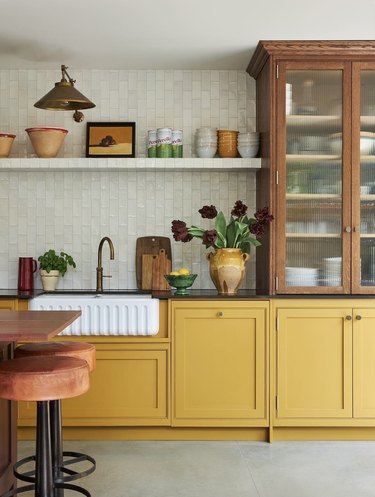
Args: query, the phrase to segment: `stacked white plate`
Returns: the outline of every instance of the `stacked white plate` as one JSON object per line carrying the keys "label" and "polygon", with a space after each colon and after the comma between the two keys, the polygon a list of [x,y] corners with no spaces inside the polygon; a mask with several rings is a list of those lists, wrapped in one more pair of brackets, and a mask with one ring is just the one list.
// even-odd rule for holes
{"label": "stacked white plate", "polygon": [[329,258],[324,258],[323,260],[322,279],[321,283],[325,286],[342,286],[342,257],[331,257]]}
{"label": "stacked white plate", "polygon": [[197,156],[201,158],[211,158],[215,156],[217,149],[217,129],[208,127],[202,127],[197,130],[195,139]]}
{"label": "stacked white plate", "polygon": [[259,149],[259,133],[255,132],[249,132],[245,133],[239,133],[237,143],[237,149],[242,158],[248,157],[249,158],[256,157]]}
{"label": "stacked white plate", "polygon": [[317,286],[319,270],[317,268],[299,267],[285,267],[285,282],[287,286]]}

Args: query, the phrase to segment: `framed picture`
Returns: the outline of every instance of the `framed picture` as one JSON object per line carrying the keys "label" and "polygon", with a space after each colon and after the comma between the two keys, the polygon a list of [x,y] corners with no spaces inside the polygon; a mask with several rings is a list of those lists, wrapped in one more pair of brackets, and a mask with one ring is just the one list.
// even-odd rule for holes
{"label": "framed picture", "polygon": [[100,122],[87,122],[86,147],[86,157],[135,157],[135,122],[116,122],[112,123]]}

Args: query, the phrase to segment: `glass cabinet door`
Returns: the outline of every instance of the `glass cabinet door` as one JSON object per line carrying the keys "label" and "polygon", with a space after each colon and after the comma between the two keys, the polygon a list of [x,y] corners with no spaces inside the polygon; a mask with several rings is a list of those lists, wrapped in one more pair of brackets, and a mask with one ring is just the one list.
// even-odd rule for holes
{"label": "glass cabinet door", "polygon": [[306,67],[297,63],[285,63],[279,72],[279,82],[278,123],[280,127],[277,144],[280,160],[278,171],[278,245],[281,253],[276,255],[278,270],[278,291],[289,293],[341,293],[349,291],[349,278],[346,274],[347,254],[346,246],[350,249],[350,241],[345,238],[346,230],[350,231],[350,227],[345,225],[345,215],[344,174],[346,163],[351,158],[345,144],[351,132],[350,126],[346,126],[343,116],[348,95],[344,94],[344,67],[340,63],[322,68]]}
{"label": "glass cabinet door", "polygon": [[353,76],[354,86],[353,107],[354,111],[353,118],[354,122],[353,141],[353,223],[354,228],[353,239],[353,291],[359,293],[373,292],[375,285],[375,66],[370,64],[354,64]]}

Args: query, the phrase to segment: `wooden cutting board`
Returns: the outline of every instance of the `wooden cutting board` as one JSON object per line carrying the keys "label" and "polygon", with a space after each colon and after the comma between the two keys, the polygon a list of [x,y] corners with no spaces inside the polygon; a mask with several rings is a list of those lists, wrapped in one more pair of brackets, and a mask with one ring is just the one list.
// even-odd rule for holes
{"label": "wooden cutting board", "polygon": [[[151,290],[168,290],[170,289],[169,285],[164,277],[165,274],[169,274],[171,270],[171,262],[168,258],[164,249],[160,249],[159,254],[153,256],[152,275]],[[142,272],[142,276],[145,272],[145,268],[143,265]],[[142,284],[143,282],[143,276],[142,278]]]}
{"label": "wooden cutting board", "polygon": [[137,286],[140,290],[142,287],[142,255],[154,255],[159,256],[159,252],[161,249],[165,250],[165,254],[167,259],[172,260],[171,251],[171,242],[169,237],[155,236],[137,237],[136,246],[136,272]]}

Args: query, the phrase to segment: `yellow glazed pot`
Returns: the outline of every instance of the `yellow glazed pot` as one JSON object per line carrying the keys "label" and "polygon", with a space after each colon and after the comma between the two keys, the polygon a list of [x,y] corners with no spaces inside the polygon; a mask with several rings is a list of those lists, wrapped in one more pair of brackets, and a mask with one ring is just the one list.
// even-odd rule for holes
{"label": "yellow glazed pot", "polygon": [[207,258],[210,265],[210,276],[219,294],[236,294],[239,286],[243,279],[245,274],[245,265],[249,258],[248,254],[242,252],[241,249],[235,248],[223,248],[207,254]]}

